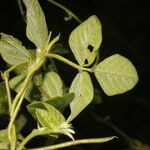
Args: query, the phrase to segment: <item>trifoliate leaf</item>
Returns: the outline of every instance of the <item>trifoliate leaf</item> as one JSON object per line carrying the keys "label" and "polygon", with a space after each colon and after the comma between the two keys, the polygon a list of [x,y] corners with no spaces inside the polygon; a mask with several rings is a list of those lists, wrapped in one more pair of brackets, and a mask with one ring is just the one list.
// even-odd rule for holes
{"label": "trifoliate leaf", "polygon": [[2,33],[0,33],[1,37],[0,42],[0,53],[3,58],[7,63],[12,65],[20,63],[26,61],[30,60],[30,55],[28,50],[23,46],[22,45],[21,41],[20,41],[12,36]]}
{"label": "trifoliate leaf", "polygon": [[41,49],[45,46],[48,39],[48,31],[46,23],[44,14],[38,2],[38,0],[23,0],[24,3],[27,9],[27,16],[26,14],[27,20],[27,25],[26,32],[28,39],[32,41],[36,46],[38,49],[43,50]]}
{"label": "trifoliate leaf", "polygon": [[71,113],[68,119],[68,122],[72,121],[92,100],[93,98],[93,87],[91,79],[88,73],[86,72],[80,72],[80,74],[79,72],[73,81],[69,90],[69,92],[71,92],[75,93],[75,97],[71,103],[70,105],[71,111]]}
{"label": "trifoliate leaf", "polygon": [[97,79],[102,88],[107,95],[112,96],[117,94],[121,94],[131,89],[135,86],[138,81],[138,75],[136,70],[132,63],[126,58],[118,54],[116,54],[107,58],[98,64],[94,71]]}
{"label": "trifoliate leaf", "polygon": [[63,88],[62,90],[63,86],[62,81],[60,77],[57,73],[51,71],[51,72],[46,73],[44,78],[43,81],[41,88],[41,89],[49,98],[53,98],[58,96],[62,96],[63,94]]}
{"label": "trifoliate leaf", "polygon": [[6,89],[5,84],[5,82],[1,82],[0,85],[0,114],[8,114],[9,113],[8,108],[8,101]]}
{"label": "trifoliate leaf", "polygon": [[98,18],[94,15],[93,15],[81,24],[78,27],[74,29],[70,35],[69,40],[69,44],[72,51],[76,59],[80,65],[81,66],[87,66],[91,65],[94,61],[97,55],[98,50],[102,40],[102,37],[101,24]]}

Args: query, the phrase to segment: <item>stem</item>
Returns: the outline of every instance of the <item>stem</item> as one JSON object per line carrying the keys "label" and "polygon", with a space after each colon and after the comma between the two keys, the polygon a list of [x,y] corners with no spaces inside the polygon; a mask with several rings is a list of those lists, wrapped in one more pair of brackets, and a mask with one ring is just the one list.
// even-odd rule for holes
{"label": "stem", "polygon": [[25,12],[24,12],[21,0],[17,0],[18,2],[18,4],[20,11],[21,14],[25,23],[26,23],[26,21]]}
{"label": "stem", "polygon": [[49,54],[46,54],[47,57],[54,58],[59,60],[75,68],[79,70],[91,72],[92,74],[93,70],[90,68],[85,68],[80,66],[65,58],[57,54],[51,54],[53,53]]}
{"label": "stem", "polygon": [[68,15],[68,17],[65,17],[66,22],[67,21],[71,19],[72,18],[74,18],[77,22],[82,23],[82,22],[74,13],[64,6],[57,2],[53,0],[48,0],[49,2],[60,8],[65,11]]}
{"label": "stem", "polygon": [[99,62],[99,57],[100,59],[99,55],[99,51],[98,51],[95,63],[94,62],[93,68],[95,68]]}
{"label": "stem", "polygon": [[25,63],[28,63],[30,61],[24,61],[26,62],[22,62],[13,66],[4,72],[2,75],[5,81],[6,89],[8,98],[8,102],[10,115],[11,115],[11,102],[12,104],[11,99],[11,95],[9,85],[9,73],[16,69],[17,67]]}
{"label": "stem", "polygon": [[15,150],[16,148],[16,132],[15,125],[13,125],[12,128],[12,135],[13,135],[10,142],[10,148],[11,150]]}
{"label": "stem", "polygon": [[34,137],[38,135],[35,133],[35,130],[32,130],[32,131],[22,142],[17,149],[18,150],[22,150],[28,141],[29,141]]}
{"label": "stem", "polygon": [[[15,119],[19,110],[19,109],[24,98],[24,96],[26,92],[26,90],[28,86],[28,84],[32,76],[32,74],[28,74],[23,84],[21,89],[15,98],[13,104],[12,105],[11,112],[11,116],[10,121],[8,127],[8,139],[12,140],[11,139],[12,135],[11,134],[12,127]],[[20,100],[18,104],[17,104],[18,100]],[[15,106],[17,105],[17,107]],[[16,110],[15,108],[16,107]]]}
{"label": "stem", "polygon": [[9,77],[7,73],[4,73],[3,77],[4,79],[6,88],[8,101],[9,110],[9,114],[11,111],[11,95],[9,85]]}
{"label": "stem", "polygon": [[29,141],[33,138],[37,136],[42,135],[53,133],[59,133],[57,131],[51,130],[43,130],[37,129],[33,129],[31,133],[24,139],[17,149],[18,150],[22,150],[24,147],[28,142]]}
{"label": "stem", "polygon": [[46,44],[45,53],[47,52],[48,53],[52,46],[59,40],[60,36],[60,34],[54,38],[47,46]]}
{"label": "stem", "polygon": [[[10,119],[12,116],[12,103],[10,90],[9,85],[9,73],[15,69],[22,64],[27,63],[27,60],[26,62],[22,62],[13,66],[4,72],[3,77],[5,81],[5,84],[7,93],[8,101],[9,109]],[[16,132],[15,125],[12,124],[12,131],[11,128],[9,132],[8,130],[8,137],[10,144],[10,148],[11,150],[15,150],[16,146]]]}
{"label": "stem", "polygon": [[114,139],[115,138],[117,137],[113,136],[112,137],[98,138],[94,138],[86,139],[76,140],[62,143],[50,146],[42,147],[38,148],[28,149],[29,150],[51,150],[58,149],[71,146],[83,144],[99,143],[102,143],[107,142]]}

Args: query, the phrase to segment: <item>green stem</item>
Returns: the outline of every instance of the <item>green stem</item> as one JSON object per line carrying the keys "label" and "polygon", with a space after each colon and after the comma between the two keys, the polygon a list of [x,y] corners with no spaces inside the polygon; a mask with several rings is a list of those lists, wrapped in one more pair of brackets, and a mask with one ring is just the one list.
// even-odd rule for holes
{"label": "green stem", "polygon": [[24,147],[28,142],[29,141],[33,138],[40,135],[50,134],[51,132],[51,134],[54,133],[59,133],[57,131],[51,130],[44,130],[40,129],[42,130],[38,129],[36,129],[32,130],[32,131],[22,142],[17,149],[18,150],[22,150]]}
{"label": "green stem", "polygon": [[17,149],[18,150],[22,150],[28,141],[30,141],[33,137],[37,136],[37,133],[35,131],[37,130],[32,130],[32,131],[22,142]]}
{"label": "green stem", "polygon": [[18,2],[18,4],[20,11],[21,14],[25,23],[26,23],[26,21],[25,12],[24,12],[21,0],[17,0]]}
{"label": "green stem", "polygon": [[11,95],[9,85],[9,79],[8,75],[4,73],[3,77],[4,79],[6,88],[8,101],[9,111],[10,113],[11,111],[11,102],[12,104],[11,99]]}
{"label": "green stem", "polygon": [[[21,89],[18,93],[14,100],[13,104],[12,105],[11,112],[11,116],[10,121],[8,127],[8,139],[10,139],[10,141],[12,136],[11,133],[12,127],[15,119],[19,110],[21,104],[24,98],[25,93],[28,86],[30,80],[32,76],[33,75],[29,73],[26,78],[23,84]],[[18,102],[19,100],[19,104]],[[17,108],[16,106],[17,104]]]}
{"label": "green stem", "polygon": [[[7,93],[8,101],[9,108],[10,118],[12,117],[12,103],[10,90],[9,83],[9,73],[15,69],[19,66],[25,63],[27,63],[27,60],[26,62],[22,62],[13,66],[4,72],[3,77],[5,81],[6,89]],[[15,125],[12,124],[12,128],[8,131],[8,137],[10,144],[10,148],[11,150],[15,150],[16,146],[16,132]]]}
{"label": "green stem", "polygon": [[8,100],[9,110],[11,116],[11,104],[12,106],[11,102],[12,104],[11,99],[11,95],[9,85],[9,73],[16,69],[17,67],[25,63],[28,63],[30,61],[24,61],[26,62],[22,62],[13,66],[4,72],[2,75],[5,81],[6,88]]}
{"label": "green stem", "polygon": [[60,36],[60,34],[53,39],[52,40],[48,45],[47,44],[44,52],[44,53],[48,53],[52,46],[59,40]]}
{"label": "green stem", "polygon": [[69,16],[65,19],[67,20],[71,19],[73,17],[77,22],[82,23],[82,22],[74,13],[64,6],[57,2],[53,0],[48,0],[49,2],[60,8],[65,11],[68,15]]}
{"label": "green stem", "polygon": [[13,136],[12,137],[10,143],[10,150],[16,150],[16,138],[17,140],[16,136],[16,132],[15,125],[13,125],[12,128],[12,132],[11,132]]}
{"label": "green stem", "polygon": [[65,58],[57,54],[55,54],[49,53],[51,54],[46,54],[47,57],[54,58],[59,60],[75,68],[79,70],[91,72],[92,74],[93,70],[90,68],[85,68],[80,66]]}
{"label": "green stem", "polygon": [[94,138],[86,139],[76,140],[62,143],[50,146],[42,147],[38,148],[28,149],[29,150],[53,150],[67,147],[72,146],[83,144],[99,143],[102,143],[107,142],[114,139],[115,138],[117,137],[113,136],[112,137],[98,138]]}

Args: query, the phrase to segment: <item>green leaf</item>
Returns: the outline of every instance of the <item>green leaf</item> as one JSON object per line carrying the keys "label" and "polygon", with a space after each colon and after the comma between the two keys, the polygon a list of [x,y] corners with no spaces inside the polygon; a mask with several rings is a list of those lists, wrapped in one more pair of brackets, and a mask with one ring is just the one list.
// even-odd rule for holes
{"label": "green leaf", "polygon": [[21,114],[20,114],[17,119],[15,123],[17,133],[21,133],[20,132],[23,128],[27,122],[27,119],[25,115]]}
{"label": "green leaf", "polygon": [[38,120],[42,126],[48,128],[48,129],[52,129],[58,127],[64,122],[65,122],[65,118],[64,117],[59,111],[49,104],[45,103],[42,104],[46,107],[47,110],[37,108],[36,111],[36,116]]}
{"label": "green leaf", "polygon": [[51,52],[62,55],[70,53],[69,49],[67,49],[64,45],[60,43],[57,43],[53,45],[51,49]]}
{"label": "green leaf", "polygon": [[[74,98],[74,94],[73,93],[69,93],[67,94],[66,94],[62,97],[56,97],[47,101],[44,102],[48,104],[49,104],[56,108],[57,109],[61,112],[63,112],[69,105],[73,99]],[[35,116],[36,108],[44,109],[43,102],[41,101],[35,101],[37,102],[33,102],[27,106],[27,109],[36,120],[36,114]]]}
{"label": "green leaf", "polygon": [[69,122],[73,120],[92,100],[93,98],[93,92],[94,94],[92,82],[90,76],[87,72],[80,72],[80,74],[79,72],[73,81],[70,88],[69,92],[71,92],[75,93],[75,97],[71,103],[71,105],[70,103],[71,113],[68,119]]}
{"label": "green leaf", "polygon": [[36,46],[38,49],[42,50],[46,44],[46,43],[48,39],[48,31],[46,23],[44,14],[38,2],[38,0],[23,0],[24,3],[27,9],[27,25],[26,32],[28,39],[32,41]]}
{"label": "green leaf", "polygon": [[43,81],[42,73],[40,73],[34,76],[34,83],[37,87],[42,85],[42,79]]}
{"label": "green leaf", "polygon": [[0,85],[0,114],[8,114],[9,113],[8,108],[7,94],[5,84],[5,82],[1,82]]}
{"label": "green leaf", "polygon": [[101,24],[98,18],[94,15],[90,17],[76,28],[74,29],[70,35],[69,40],[69,44],[72,51],[76,59],[80,65],[81,66],[87,66],[91,65],[94,61],[97,55],[98,50],[102,40],[102,37]]}
{"label": "green leaf", "polygon": [[107,58],[97,65],[94,72],[97,79],[102,88],[107,95],[112,96],[117,94],[121,94],[131,89],[135,86],[138,81],[138,75],[136,70],[132,63],[126,58],[118,54],[116,54]]}
{"label": "green leaf", "polygon": [[7,138],[7,130],[5,129],[1,130],[0,131],[0,148],[1,150],[5,150],[6,149],[7,150],[9,147],[9,142]]}
{"label": "green leaf", "polygon": [[57,73],[51,71],[51,72],[46,73],[44,79],[43,78],[43,83],[41,87],[41,89],[45,94],[46,92],[46,94],[49,98],[53,98],[58,96],[62,96],[63,94],[63,85],[62,81],[60,77]]}
{"label": "green leaf", "polygon": [[74,93],[68,93],[63,96],[61,97],[56,97],[48,101],[44,101],[49,104],[50,104],[56,108],[61,112],[63,112],[69,105],[72,101],[74,97]]}
{"label": "green leaf", "polygon": [[33,102],[27,106],[27,108],[28,112],[32,115],[35,120],[37,120],[36,115],[36,109],[45,109],[45,108],[42,101],[36,101],[34,102]]}
{"label": "green leaf", "polygon": [[0,43],[0,53],[3,58],[7,63],[12,65],[20,63],[26,61],[30,60],[30,55],[28,50],[23,46],[22,45],[21,41],[20,41],[12,36],[2,33],[0,33],[1,38]]}
{"label": "green leaf", "polygon": [[18,92],[22,86],[22,82],[24,81],[25,77],[25,75],[19,75],[13,78],[9,81],[10,88],[14,89],[17,93]]}
{"label": "green leaf", "polygon": [[[32,82],[31,82],[26,92],[25,97],[29,102],[30,100],[30,102],[41,98],[41,94],[39,90],[38,91],[37,86],[36,88]],[[22,86],[23,82],[25,78],[25,75],[19,75],[15,77],[9,81],[10,88],[17,92],[17,94],[20,90]]]}
{"label": "green leaf", "polygon": [[[27,74],[28,70],[28,63],[25,63],[20,65],[16,68],[14,69],[16,70],[14,70],[17,75],[22,74]],[[36,58],[36,51],[31,49],[29,50],[28,51],[30,55],[30,58],[33,62]]]}

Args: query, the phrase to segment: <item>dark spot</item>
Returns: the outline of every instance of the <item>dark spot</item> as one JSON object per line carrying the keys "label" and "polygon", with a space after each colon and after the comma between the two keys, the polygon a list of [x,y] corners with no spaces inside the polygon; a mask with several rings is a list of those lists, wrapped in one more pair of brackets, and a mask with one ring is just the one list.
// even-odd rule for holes
{"label": "dark spot", "polygon": [[85,59],[84,64],[88,64],[88,59]]}
{"label": "dark spot", "polygon": [[90,52],[92,52],[94,48],[93,46],[89,44],[87,48]]}

